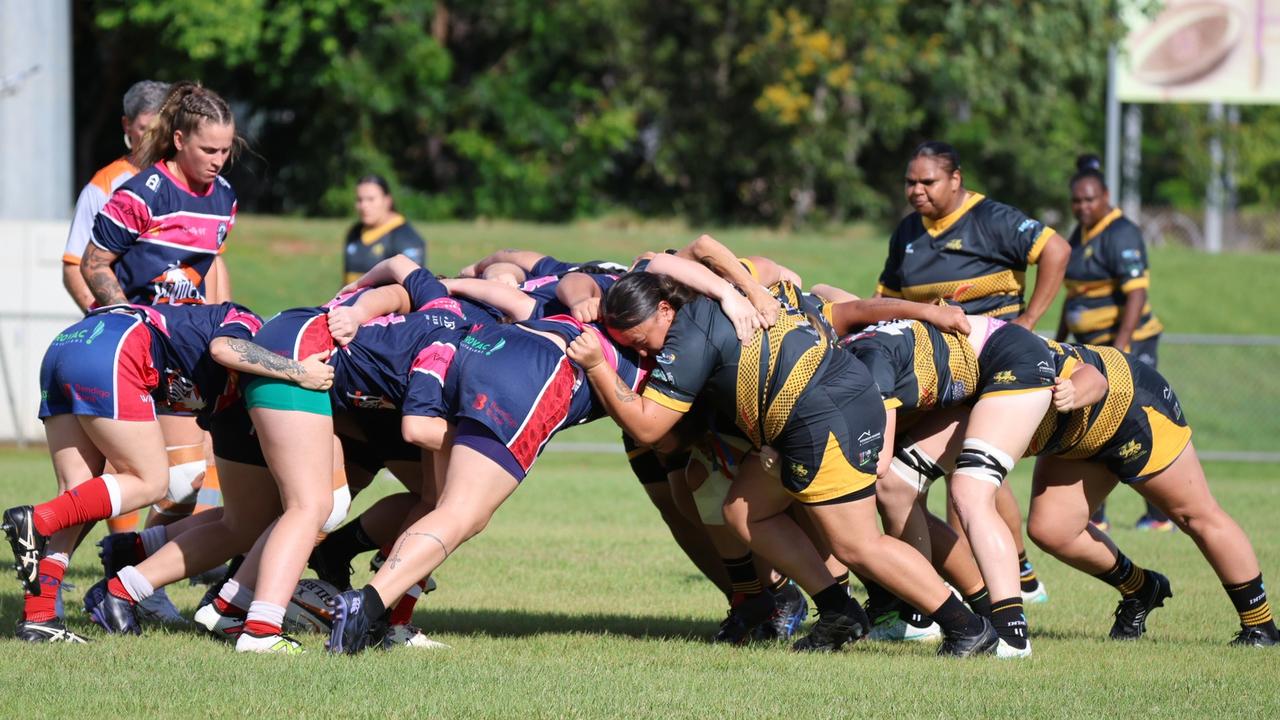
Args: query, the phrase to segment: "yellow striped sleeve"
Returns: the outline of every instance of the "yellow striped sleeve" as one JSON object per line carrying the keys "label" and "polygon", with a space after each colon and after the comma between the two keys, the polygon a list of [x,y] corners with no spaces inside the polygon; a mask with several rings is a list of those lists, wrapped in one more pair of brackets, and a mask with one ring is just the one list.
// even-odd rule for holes
{"label": "yellow striped sleeve", "polygon": [[901,400],[897,398],[887,398],[883,400],[885,410],[891,410],[896,409],[902,406],[903,404]]}
{"label": "yellow striped sleeve", "polygon": [[1120,286],[1121,291],[1126,294],[1139,289],[1148,289],[1150,285],[1149,273],[1144,272],[1142,276],[1128,280]]}
{"label": "yellow striped sleeve", "polygon": [[643,393],[643,397],[656,403],[668,409],[681,413],[686,413],[690,411],[691,407],[691,403],[681,401],[664,395],[651,386],[648,386]]}
{"label": "yellow striped sleeve", "polygon": [[1010,395],[1014,395],[1051,390],[1050,386],[1042,386],[1044,387],[1024,388],[983,392],[980,397],[984,398]]}
{"label": "yellow striped sleeve", "polygon": [[1034,242],[1027,256],[1027,264],[1036,264],[1042,251],[1050,236],[1057,232],[1046,225]]}
{"label": "yellow striped sleeve", "polygon": [[903,293],[900,291],[890,289],[882,284],[877,284],[876,293],[884,297],[899,298],[904,298]]}
{"label": "yellow striped sleeve", "polygon": [[759,273],[753,261],[748,258],[743,257],[741,258],[737,258],[739,262],[749,273],[752,278],[758,282],[761,279]]}

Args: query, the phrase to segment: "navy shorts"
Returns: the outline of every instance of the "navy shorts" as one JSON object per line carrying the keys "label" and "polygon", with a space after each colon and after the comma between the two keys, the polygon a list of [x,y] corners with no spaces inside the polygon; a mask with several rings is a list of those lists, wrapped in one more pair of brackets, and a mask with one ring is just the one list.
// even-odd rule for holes
{"label": "navy shorts", "polygon": [[68,414],[90,416],[129,421],[155,421],[156,405],[151,393],[158,387],[159,374],[154,365],[151,349],[152,341],[151,331],[141,317],[128,313],[105,312],[91,315],[71,326],[55,337],[45,354],[40,369],[41,400],[39,418]]}

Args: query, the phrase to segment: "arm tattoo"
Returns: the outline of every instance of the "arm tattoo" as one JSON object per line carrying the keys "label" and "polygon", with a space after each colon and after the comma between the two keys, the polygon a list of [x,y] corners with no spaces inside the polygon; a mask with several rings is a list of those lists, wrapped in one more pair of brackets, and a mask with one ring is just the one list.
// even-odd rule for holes
{"label": "arm tattoo", "polygon": [[260,367],[273,373],[282,373],[291,378],[296,378],[305,374],[306,370],[299,362],[273,353],[258,345],[246,340],[238,338],[228,338],[228,347],[239,355],[242,362]]}
{"label": "arm tattoo", "polygon": [[111,267],[111,259],[107,259],[102,251],[94,245],[89,245],[83,261],[82,273],[87,285],[95,300],[102,306],[117,304],[124,304],[128,302],[116,277]]}
{"label": "arm tattoo", "polygon": [[615,377],[615,396],[618,401],[628,403],[634,402],[639,396],[619,377]]}

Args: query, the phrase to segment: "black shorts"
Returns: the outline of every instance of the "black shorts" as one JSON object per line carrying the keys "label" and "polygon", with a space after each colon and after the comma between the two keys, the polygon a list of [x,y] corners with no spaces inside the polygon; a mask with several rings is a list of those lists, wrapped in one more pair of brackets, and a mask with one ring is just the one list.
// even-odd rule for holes
{"label": "black shorts", "polygon": [[[349,416],[358,427],[363,437],[358,437],[338,432],[342,445],[345,463],[357,466],[372,475],[384,468],[388,462],[421,462],[421,448],[404,440],[401,428],[401,416],[398,412],[387,410],[351,411]],[[335,426],[340,428],[344,423],[338,422]]]}
{"label": "black shorts", "polygon": [[785,489],[799,502],[811,505],[832,504],[874,496],[877,464],[883,443],[886,417],[884,403],[875,384],[867,385],[865,372],[841,372],[834,376],[821,378],[801,394],[784,428],[771,444],[779,454],[780,474]]}
{"label": "black shorts", "polygon": [[1143,364],[1155,370],[1158,365],[1158,343],[1160,338],[1159,334],[1140,341],[1131,341],[1128,354]]}
{"label": "black shorts", "polygon": [[978,357],[979,375],[976,395],[979,399],[990,396],[1030,392],[1053,387],[1057,372],[1053,353],[1045,341],[1030,331],[1009,322],[991,334]]}
{"label": "black shorts", "polygon": [[[1103,464],[1124,483],[1133,483],[1145,480],[1169,467],[1190,443],[1192,433],[1176,395],[1165,378],[1157,372],[1132,356],[1126,356],[1133,381],[1134,397],[1112,436],[1093,454],[1083,459]],[[1099,418],[1097,422],[1103,422],[1107,418]]]}
{"label": "black shorts", "polygon": [[668,482],[668,473],[685,469],[690,456],[688,449],[667,455],[659,453],[647,447],[641,447],[628,435],[624,433],[622,437],[629,464],[640,484],[645,485]]}
{"label": "black shorts", "polygon": [[250,417],[243,402],[237,402],[210,417],[205,424],[210,434],[215,457],[230,461],[266,468],[267,464],[264,457]]}

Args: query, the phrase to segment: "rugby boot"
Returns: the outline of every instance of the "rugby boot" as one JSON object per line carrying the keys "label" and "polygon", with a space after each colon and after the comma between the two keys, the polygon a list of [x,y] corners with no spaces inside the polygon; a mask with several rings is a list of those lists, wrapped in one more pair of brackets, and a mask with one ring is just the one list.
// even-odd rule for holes
{"label": "rugby boot", "polygon": [[756,628],[768,622],[777,610],[776,600],[770,592],[763,592],[758,594],[747,596],[741,596],[733,603],[720,627],[712,639],[712,643],[721,643],[737,645],[745,644],[750,641]]}
{"label": "rugby boot", "polygon": [[1000,638],[990,620],[984,617],[980,617],[982,624],[981,632],[971,635],[960,633],[946,633],[937,653],[940,656],[963,657],[996,653]]}
{"label": "rugby boot", "polygon": [[899,603],[898,607],[874,611],[869,607],[865,608],[872,623],[868,639],[875,641],[898,642],[939,642],[942,638],[942,629],[928,617],[921,615]]}
{"label": "rugby boot", "polygon": [[39,580],[39,560],[43,555],[49,538],[38,532],[34,525],[34,511],[31,505],[8,508],[3,513],[3,520],[1,526],[7,537],[14,555],[14,568],[27,593],[36,596],[41,596],[41,586]]}
{"label": "rugby boot", "polygon": [[1157,572],[1146,570],[1146,581],[1137,595],[1121,599],[1115,611],[1115,620],[1110,631],[1110,638],[1114,640],[1136,640],[1144,634],[1146,629],[1146,620],[1151,611],[1163,605],[1164,600],[1173,596],[1168,578]]}
{"label": "rugby boot", "polygon": [[758,625],[751,638],[758,641],[788,640],[797,632],[808,615],[809,607],[808,602],[803,593],[793,581],[789,581],[774,594],[776,609],[766,623]]}
{"label": "rugby boot", "polygon": [[385,619],[373,617],[368,610],[362,591],[347,590],[326,601],[333,613],[333,624],[326,647],[330,653],[341,654],[356,654],[370,647],[380,646],[387,631]]}
{"label": "rugby boot", "polygon": [[168,596],[164,588],[156,588],[153,594],[140,601],[136,606],[136,612],[139,619],[148,623],[157,623],[172,626],[185,626],[191,623],[178,610]]}
{"label": "rugby boot", "polygon": [[141,545],[139,533],[130,531],[107,535],[97,543],[104,574],[108,578],[115,577],[123,567],[139,565],[145,558]]}
{"label": "rugby boot", "polygon": [[237,639],[235,648],[236,652],[247,652],[265,654],[282,654],[293,655],[306,653],[300,642],[288,635],[282,634],[258,635],[248,632],[241,632]]}
{"label": "rugby boot", "polygon": [[242,631],[245,619],[221,614],[212,602],[200,606],[193,618],[195,624],[217,639],[227,642],[235,642]]}
{"label": "rugby boot", "polygon": [[1242,627],[1242,629],[1229,644],[1233,646],[1250,647],[1268,647],[1280,644],[1280,633],[1273,628],[1270,629],[1258,626]]}
{"label": "rugby boot", "polygon": [[807,635],[793,643],[792,650],[800,652],[834,652],[840,650],[845,644],[857,641],[869,633],[870,621],[861,605],[851,598],[842,610],[819,613],[817,622],[811,627]]}
{"label": "rugby boot", "polygon": [[56,617],[45,621],[30,621],[24,620],[18,622],[15,634],[18,639],[33,643],[61,643],[84,644],[89,642],[86,638],[67,630],[62,619]]}
{"label": "rugby boot", "polygon": [[107,580],[103,579],[90,588],[85,596],[84,603],[85,611],[95,623],[111,634],[130,634],[141,635],[141,629],[134,606],[129,601],[112,595],[107,589]]}
{"label": "rugby boot", "polygon": [[448,645],[429,638],[421,629],[409,624],[392,625],[380,645],[384,649],[393,649],[399,647],[405,647],[421,649],[450,649]]}

